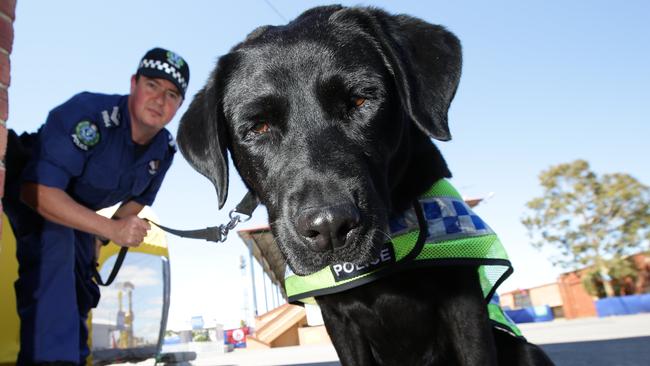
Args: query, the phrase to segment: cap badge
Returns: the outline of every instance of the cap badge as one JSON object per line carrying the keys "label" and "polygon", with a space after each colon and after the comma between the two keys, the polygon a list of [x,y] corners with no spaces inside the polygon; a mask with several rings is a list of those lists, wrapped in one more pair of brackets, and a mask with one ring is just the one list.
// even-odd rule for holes
{"label": "cap badge", "polygon": [[168,51],[166,55],[167,57],[167,61],[174,66],[179,69],[184,65],[184,60],[180,56],[175,53],[171,51]]}

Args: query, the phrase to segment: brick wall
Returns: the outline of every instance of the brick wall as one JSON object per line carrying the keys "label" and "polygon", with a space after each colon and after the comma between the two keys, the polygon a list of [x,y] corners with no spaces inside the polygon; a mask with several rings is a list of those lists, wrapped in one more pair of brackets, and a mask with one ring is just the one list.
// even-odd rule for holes
{"label": "brick wall", "polygon": [[[8,90],[10,83],[10,56],[14,38],[13,23],[15,16],[16,0],[0,0],[0,197],[4,196],[4,186],[5,172],[4,159],[6,150],[7,138],[7,122],[9,113],[8,108]],[[2,207],[0,201],[0,216],[2,213]],[[0,225],[0,238],[2,234]]]}
{"label": "brick wall", "polygon": [[575,272],[561,274],[558,280],[560,291],[562,297],[565,317],[568,319],[583,317],[590,317],[597,316],[597,314],[594,302],[595,298],[587,293],[583,285],[579,274]]}

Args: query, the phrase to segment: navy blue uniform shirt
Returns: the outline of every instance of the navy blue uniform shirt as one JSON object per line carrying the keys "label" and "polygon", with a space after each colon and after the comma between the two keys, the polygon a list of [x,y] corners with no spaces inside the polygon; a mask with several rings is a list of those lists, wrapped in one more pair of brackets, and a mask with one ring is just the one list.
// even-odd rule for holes
{"label": "navy blue uniform shirt", "polygon": [[162,129],[146,147],[140,147],[133,142],[131,136],[131,123],[127,105],[128,95],[110,95],[84,92],[74,96],[69,100],[51,111],[45,124],[39,129],[34,155],[23,174],[23,181],[35,182],[43,185],[62,189],[79,203],[93,210],[109,207],[122,201],[133,200],[144,205],[152,204],[176,151],[174,141],[168,130]]}

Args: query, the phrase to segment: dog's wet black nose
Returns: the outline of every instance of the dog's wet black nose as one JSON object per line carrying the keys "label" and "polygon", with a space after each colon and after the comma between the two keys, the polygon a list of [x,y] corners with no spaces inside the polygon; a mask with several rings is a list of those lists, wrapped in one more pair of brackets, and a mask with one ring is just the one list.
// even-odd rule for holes
{"label": "dog's wet black nose", "polygon": [[304,237],[314,251],[324,251],[344,246],[347,241],[349,233],[355,228],[359,226],[360,218],[359,212],[355,206],[351,204],[343,204],[333,206],[313,208],[307,209],[298,215],[296,223],[297,232]]}

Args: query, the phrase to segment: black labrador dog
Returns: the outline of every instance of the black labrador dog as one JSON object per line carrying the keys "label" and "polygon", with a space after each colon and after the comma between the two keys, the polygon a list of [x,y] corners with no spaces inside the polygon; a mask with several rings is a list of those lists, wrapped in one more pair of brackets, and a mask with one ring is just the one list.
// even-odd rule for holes
{"label": "black labrador dog", "polygon": [[[194,168],[215,183],[220,209],[225,203],[228,190],[228,151],[245,184],[268,210],[271,227],[278,245],[293,273],[305,276],[333,263],[369,263],[376,254],[376,248],[386,241],[389,217],[410,207],[412,201],[439,180],[452,176],[432,138],[443,141],[451,139],[446,114],[456,91],[461,71],[461,48],[457,37],[443,28],[406,15],[390,15],[379,9],[330,6],[310,9],[285,26],[266,26],[258,28],[220,60],[204,88],[198,92],[181,121],[177,137],[181,152]],[[476,266],[442,265],[406,270],[350,290],[316,297],[339,357],[343,365],[546,365],[553,364],[538,347],[490,326],[485,299],[480,287]]]}

